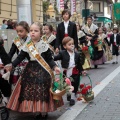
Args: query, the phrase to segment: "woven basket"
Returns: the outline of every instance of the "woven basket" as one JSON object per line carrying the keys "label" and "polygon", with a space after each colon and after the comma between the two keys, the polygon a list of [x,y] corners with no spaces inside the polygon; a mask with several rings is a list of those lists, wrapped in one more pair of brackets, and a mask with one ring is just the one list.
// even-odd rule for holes
{"label": "woven basket", "polygon": [[85,95],[82,95],[84,99],[88,102],[93,100],[94,98],[94,92],[92,90],[88,95],[84,96]]}
{"label": "woven basket", "polygon": [[67,92],[66,91],[65,89],[63,90],[59,93],[54,93],[52,90],[52,88],[50,88],[50,92],[52,93],[54,101],[55,100],[61,100],[63,95]]}

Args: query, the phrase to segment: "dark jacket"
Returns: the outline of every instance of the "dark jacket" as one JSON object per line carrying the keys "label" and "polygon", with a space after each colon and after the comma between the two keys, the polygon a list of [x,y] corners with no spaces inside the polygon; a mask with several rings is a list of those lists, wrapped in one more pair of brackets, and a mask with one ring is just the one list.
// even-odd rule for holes
{"label": "dark jacket", "polygon": [[[19,49],[17,47],[14,43],[15,42],[13,42],[9,52],[8,55],[10,57],[10,61],[16,52],[18,54],[19,53]],[[27,39],[28,38],[25,38],[25,42]],[[29,59],[29,58],[28,57],[28,59]]]}
{"label": "dark jacket", "polygon": [[[64,22],[60,22],[62,23],[58,24],[56,37],[55,48],[59,48],[60,44],[62,46],[62,41],[64,37],[65,31]],[[69,20],[68,30],[68,34],[70,37],[74,39],[75,48],[78,48],[78,42],[77,31],[76,24],[70,21]],[[62,48],[63,48],[64,47],[62,47]]]}
{"label": "dark jacket", "polygon": [[[116,36],[116,44],[119,45],[120,45],[120,35],[118,33]],[[113,33],[110,37],[110,46],[111,44],[114,45],[114,35]]]}
{"label": "dark jacket", "polygon": [[[53,69],[56,65],[52,57],[51,50],[49,49],[45,52],[41,53],[41,55],[51,68]],[[14,60],[12,64],[13,64],[14,68],[15,67],[27,57],[28,58],[30,58],[28,53],[23,51],[22,49],[20,53],[21,54],[19,54],[15,60]]]}
{"label": "dark jacket", "polygon": [[11,62],[8,55],[5,50],[3,46],[1,44],[0,47],[0,57],[4,65],[11,63]]}
{"label": "dark jacket", "polygon": [[[58,55],[54,56],[54,60],[57,61],[57,60],[61,60],[61,62],[62,68],[66,68],[67,69],[69,65],[70,57],[68,52],[66,51],[68,50],[63,50],[61,51],[60,51]],[[80,54],[76,52],[75,53],[75,64],[76,68],[80,71],[79,72],[83,71],[83,68],[81,64],[80,63]]]}
{"label": "dark jacket", "polygon": [[9,56],[11,60],[15,53],[17,53],[18,55],[19,51],[17,47],[13,42],[9,53],[8,52],[8,56]]}

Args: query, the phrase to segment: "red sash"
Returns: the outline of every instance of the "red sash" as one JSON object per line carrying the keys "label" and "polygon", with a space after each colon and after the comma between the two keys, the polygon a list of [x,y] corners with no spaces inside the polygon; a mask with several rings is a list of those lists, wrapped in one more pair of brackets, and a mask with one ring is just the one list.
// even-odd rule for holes
{"label": "red sash", "polygon": [[64,34],[64,37],[68,37],[69,35],[68,34]]}

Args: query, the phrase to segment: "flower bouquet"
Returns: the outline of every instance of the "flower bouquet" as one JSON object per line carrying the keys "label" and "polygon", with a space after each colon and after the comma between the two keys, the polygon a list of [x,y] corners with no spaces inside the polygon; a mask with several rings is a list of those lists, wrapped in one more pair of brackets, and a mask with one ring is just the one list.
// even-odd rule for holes
{"label": "flower bouquet", "polygon": [[71,81],[73,81],[72,78],[68,78],[63,76],[61,72],[58,78],[57,76],[53,82],[53,84],[51,88],[50,89],[51,94],[52,93],[54,101],[55,100],[61,100],[62,96],[67,92],[71,92],[75,89],[74,88],[71,84]]}
{"label": "flower bouquet", "polygon": [[102,40],[100,39],[98,39],[94,41],[94,46],[97,47],[98,47],[98,51],[102,51]]}
{"label": "flower bouquet", "polygon": [[[78,98],[77,99],[78,101],[82,100],[82,98],[87,102],[88,102],[94,99],[94,92],[92,90],[92,82],[89,76],[87,75],[90,81],[90,83],[89,84],[85,84],[84,82],[84,84],[80,84],[77,94],[78,94]],[[81,82],[81,79],[80,80]]]}

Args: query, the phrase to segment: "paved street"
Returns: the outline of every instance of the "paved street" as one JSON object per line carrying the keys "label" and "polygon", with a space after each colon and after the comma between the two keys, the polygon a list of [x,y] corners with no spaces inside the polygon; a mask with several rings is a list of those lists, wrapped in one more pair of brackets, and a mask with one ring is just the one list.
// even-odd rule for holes
{"label": "paved street", "polygon": [[[120,104],[119,103],[119,99],[120,93],[119,84],[120,86],[119,80],[120,74],[118,75],[117,75],[113,81],[109,83],[95,99],[92,103],[88,104],[88,106],[84,109],[83,109],[81,113],[78,113],[78,116],[74,119],[77,120],[119,120],[120,118],[119,114],[120,110],[120,109],[118,109]],[[97,85],[101,84],[100,82],[105,78],[119,66],[119,64],[115,65],[110,64],[109,62],[103,65],[100,65],[98,69],[92,69],[88,71],[88,73],[90,76],[93,82],[93,87],[97,86]],[[64,100],[65,104],[63,107],[59,109],[55,112],[51,113],[49,113],[49,117],[48,120],[57,120],[57,118],[58,118],[67,111],[71,111],[72,108],[69,107],[69,103],[66,100],[66,96],[64,96]],[[28,113],[23,114],[15,112],[11,112],[9,120],[34,120],[34,115],[30,113],[28,115]],[[88,83],[88,78],[84,77],[83,80],[84,82]],[[80,104],[84,104],[86,103],[82,103]],[[66,120],[65,118],[64,120]]]}

